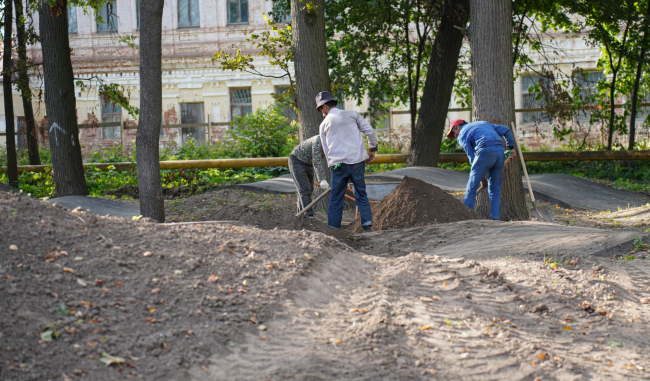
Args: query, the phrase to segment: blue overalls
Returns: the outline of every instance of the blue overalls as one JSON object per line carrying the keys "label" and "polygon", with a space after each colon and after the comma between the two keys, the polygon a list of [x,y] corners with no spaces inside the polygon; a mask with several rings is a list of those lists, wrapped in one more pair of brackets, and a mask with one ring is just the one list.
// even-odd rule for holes
{"label": "blue overalls", "polygon": [[500,195],[505,157],[501,137],[505,136],[507,146],[514,146],[514,140],[511,130],[504,126],[491,124],[484,121],[480,121],[467,124],[463,126],[457,139],[459,144],[467,154],[471,165],[471,169],[463,203],[471,209],[475,209],[476,194],[482,180],[488,174],[488,192],[491,206],[490,213],[490,218],[496,220],[500,219]]}

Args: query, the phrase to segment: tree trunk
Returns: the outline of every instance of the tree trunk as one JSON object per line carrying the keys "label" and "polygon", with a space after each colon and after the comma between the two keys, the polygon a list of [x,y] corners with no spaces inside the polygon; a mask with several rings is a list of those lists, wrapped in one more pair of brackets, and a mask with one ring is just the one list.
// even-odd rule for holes
{"label": "tree trunk", "polygon": [[[469,36],[471,53],[473,120],[483,120],[495,124],[503,125],[510,128],[515,119],[514,108],[514,84],[512,62],[512,19],[511,0],[470,0],[470,18],[471,22]],[[501,194],[501,220],[525,220],[529,218],[521,176],[520,168],[517,161],[511,161],[508,168],[504,168],[504,173]],[[476,210],[481,210],[486,203],[485,197],[477,197]]]}
{"label": "tree trunk", "polygon": [[[515,157],[510,157],[506,162],[504,166],[501,194],[507,193],[509,194],[517,192],[517,188],[521,185],[521,172],[519,164],[519,159]],[[501,196],[501,203],[500,219],[505,221],[514,220],[525,220],[529,218],[528,211],[524,200],[523,210],[526,210],[525,214],[521,213],[521,205],[517,204],[519,198],[508,198]],[[488,220],[490,217],[490,202],[488,193],[486,188],[481,187],[477,193],[476,212]],[[520,213],[517,218],[510,218],[514,213]]]}
{"label": "tree trunk", "polygon": [[464,34],[453,26],[465,27],[469,16],[469,0],[447,0],[443,6],[443,12],[441,22],[436,35],[430,60],[421,102],[419,117],[412,132],[411,148],[408,162],[408,166],[427,166],[436,167],[439,156],[441,143],[445,129],[449,104],[452,94],[454,80]]}
{"label": "tree trunk", "polygon": [[149,217],[161,223],[165,221],[165,214],[159,158],[159,141],[161,121],[162,99],[162,19],[164,2],[157,0],[142,0],[141,7],[141,29],[148,32],[140,34],[140,116],[136,139],[137,166],[140,202],[140,212],[142,216]]}
{"label": "tree trunk", "polygon": [[49,0],[39,0],[39,31],[42,47],[44,80],[45,84],[45,102],[48,125],[50,150],[52,158],[56,197],[75,195],[87,195],[88,191],[85,178],[81,150],[78,138],[74,84],[74,79],[70,55],[67,16],[67,0],[59,0],[55,6],[50,6]]}
{"label": "tree trunk", "polygon": [[[327,50],[325,30],[324,1],[320,0],[308,1],[314,8],[307,10],[307,2],[300,0],[291,0],[292,36],[292,47],[294,55],[294,65],[296,85],[296,104],[299,112],[300,130],[300,142],[319,134],[319,126],[323,119],[322,114],[316,110],[315,96],[322,91],[331,91],[331,83],[328,68]],[[329,196],[325,196],[320,202],[316,204],[314,209],[325,209],[329,202]],[[314,187],[314,198],[322,193],[319,187]],[[327,166],[324,170],[330,183],[330,172]]]}
{"label": "tree trunk", "polygon": [[615,110],[615,95],[618,69],[613,71],[612,76],[612,80],[610,86],[610,111],[608,123],[608,137],[607,150],[612,150],[614,128]]}
{"label": "tree trunk", "polygon": [[636,72],[635,81],[633,86],[633,90],[631,104],[631,109],[629,129],[629,135],[628,150],[633,150],[635,143],[635,131],[637,111],[638,95],[640,80],[642,73],[643,66],[645,62],[645,52],[646,50],[644,46],[640,51],[639,59]]}
{"label": "tree trunk", "polygon": [[12,71],[12,62],[11,58],[12,46],[12,32],[13,14],[11,1],[6,1],[4,11],[4,28],[3,71],[3,83],[6,129],[7,171],[9,186],[18,187],[17,161],[16,156],[15,131],[12,89],[11,77]]}
{"label": "tree trunk", "polygon": [[41,165],[38,149],[38,134],[34,117],[32,102],[33,95],[30,88],[28,72],[27,73],[28,61],[26,51],[27,45],[25,33],[25,22],[26,18],[24,17],[22,0],[14,0],[16,14],[17,36],[17,40],[18,44],[17,48],[18,58],[17,68],[18,76],[18,82],[23,104],[26,128],[28,153],[30,165]]}
{"label": "tree trunk", "polygon": [[291,0],[292,30],[292,48],[294,52],[294,62],[297,97],[296,101],[299,112],[299,116],[301,127],[301,138],[305,140],[318,134],[320,124],[324,118],[316,109],[315,98],[320,91],[330,91],[331,83],[328,68],[324,11],[324,0],[309,1],[316,8],[308,12],[306,8],[306,2],[298,0]]}

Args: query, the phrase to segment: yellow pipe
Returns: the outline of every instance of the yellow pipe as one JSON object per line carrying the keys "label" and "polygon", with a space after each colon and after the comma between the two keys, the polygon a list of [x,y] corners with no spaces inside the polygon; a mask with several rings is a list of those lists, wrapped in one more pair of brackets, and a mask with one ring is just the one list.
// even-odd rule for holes
{"label": "yellow pipe", "polygon": [[[650,151],[581,151],[577,152],[523,152],[525,161],[569,161],[592,160],[650,160]],[[288,166],[288,157],[275,157],[273,158],[254,158],[232,159],[198,160],[166,161],[160,162],[160,169],[196,169],[219,168],[266,167],[273,166]],[[122,162],[120,163],[109,163],[85,164],[84,169],[92,165],[103,171],[107,171],[111,165],[118,171],[136,170],[136,163]],[[382,154],[376,156],[372,164],[406,163],[408,155],[404,154]],[[469,161],[465,153],[440,153],[438,163],[454,162],[458,163]],[[18,166],[18,172],[44,172],[51,166],[43,165],[37,166]],[[0,168],[6,171],[6,167]]]}

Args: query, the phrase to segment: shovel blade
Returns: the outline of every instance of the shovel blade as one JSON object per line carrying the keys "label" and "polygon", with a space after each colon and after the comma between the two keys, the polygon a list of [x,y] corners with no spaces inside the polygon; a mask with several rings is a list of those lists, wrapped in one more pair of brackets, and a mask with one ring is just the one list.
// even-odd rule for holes
{"label": "shovel blade", "polygon": [[530,210],[531,214],[539,220],[537,221],[550,222],[554,222],[555,220],[548,210],[541,208],[534,207],[534,208]]}

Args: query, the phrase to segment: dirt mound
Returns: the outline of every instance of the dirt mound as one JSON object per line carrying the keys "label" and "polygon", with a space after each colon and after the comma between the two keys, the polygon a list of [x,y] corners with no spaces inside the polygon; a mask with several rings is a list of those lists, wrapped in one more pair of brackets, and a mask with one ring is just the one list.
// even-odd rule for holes
{"label": "dirt mound", "polygon": [[[192,366],[206,368],[210,355],[227,353],[247,336],[268,335],[262,326],[275,313],[277,301],[286,298],[290,281],[306,271],[326,250],[338,247],[338,242],[325,236],[307,231],[266,231],[247,226],[234,226],[230,224],[194,224],[170,225],[97,216],[86,212],[73,213],[61,207],[15,194],[0,192],[0,288],[0,380],[68,380],[80,377],[90,380],[120,380],[134,378],[149,380],[183,380],[191,378],[183,373]],[[104,366],[102,353],[120,357],[126,363]]]}
{"label": "dirt mound", "polygon": [[[438,187],[417,179],[405,176],[402,183],[390,194],[372,208],[373,218],[373,230],[384,230],[427,225],[477,219],[481,219],[481,216]],[[363,231],[359,217],[346,230],[351,233],[359,233]]]}
{"label": "dirt mound", "polygon": [[252,225],[261,229],[270,230],[276,228],[284,230],[301,230],[303,229],[316,232],[320,232],[329,236],[332,236],[340,241],[352,246],[354,243],[349,239],[345,230],[339,229],[334,229],[315,219],[303,216],[299,218],[295,217],[294,212],[287,210],[260,209],[252,207],[242,206],[227,206],[220,209],[215,213],[210,215],[206,220],[210,220],[221,221],[222,220],[243,222],[248,225]]}

